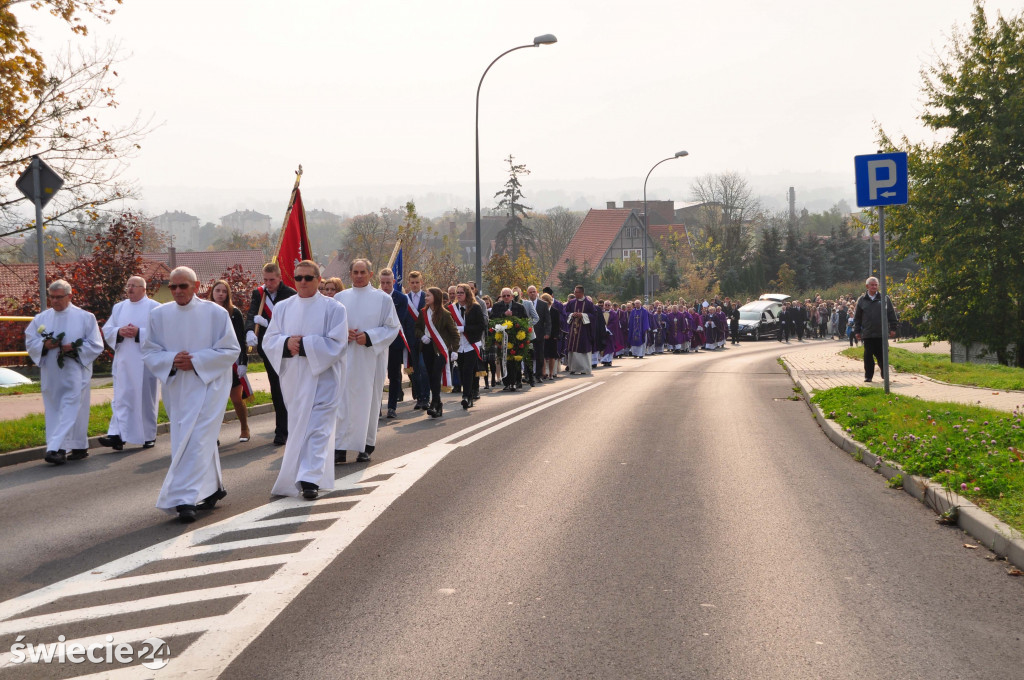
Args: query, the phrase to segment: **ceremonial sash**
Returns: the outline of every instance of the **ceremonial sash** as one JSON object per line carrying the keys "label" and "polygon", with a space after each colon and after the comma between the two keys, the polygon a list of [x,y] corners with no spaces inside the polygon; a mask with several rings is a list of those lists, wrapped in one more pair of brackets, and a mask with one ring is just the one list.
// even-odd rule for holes
{"label": "ceremonial sash", "polygon": [[449,304],[448,308],[450,312],[455,320],[460,333],[473,348],[479,360],[482,361],[482,354],[481,350],[482,346],[482,340],[475,343],[471,342],[463,330],[465,326],[465,321],[463,316],[457,305]]}
{"label": "ceremonial sash", "polygon": [[399,332],[399,336],[401,339],[404,347],[403,352],[403,369],[406,374],[411,374],[415,371],[411,364],[411,349],[403,330],[400,327]]}
{"label": "ceremonial sash", "polygon": [[[421,310],[416,309],[410,298],[408,307],[409,311],[413,318],[414,322],[419,321],[420,312]],[[421,302],[422,300],[422,294],[421,296]]]}
{"label": "ceremonial sash", "polygon": [[450,391],[452,386],[452,375],[448,350],[434,324],[432,309],[426,309],[425,324],[432,339],[439,358],[443,358],[444,362],[442,373],[442,388],[448,388],[444,391]]}

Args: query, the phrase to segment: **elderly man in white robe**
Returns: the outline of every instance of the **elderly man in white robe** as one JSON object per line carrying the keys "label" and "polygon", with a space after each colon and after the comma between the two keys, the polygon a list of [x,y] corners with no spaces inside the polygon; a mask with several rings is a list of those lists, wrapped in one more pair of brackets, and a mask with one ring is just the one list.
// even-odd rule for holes
{"label": "elderly man in white robe", "polygon": [[90,404],[90,385],[93,361],[103,352],[103,342],[95,316],[71,303],[72,288],[67,281],[60,279],[49,284],[47,297],[51,307],[33,318],[25,330],[26,349],[30,357],[40,368],[40,380],[45,412],[46,450],[44,460],[53,465],[62,465],[68,460],[79,460],[88,456],[88,427]]}
{"label": "elderly man in white robe", "polygon": [[150,314],[148,335],[142,346],[144,364],[163,383],[163,399],[170,423],[171,463],[156,505],[160,509],[177,513],[183,523],[195,522],[197,508],[210,509],[227,494],[223,487],[217,440],[232,385],[231,370],[241,350],[228,312],[218,304],[196,297],[197,281],[195,272],[187,267],[178,267],[171,272],[169,286],[174,300],[156,307]]}
{"label": "elderly man in white robe", "polygon": [[337,294],[334,299],[345,306],[348,316],[347,380],[343,386],[344,399],[339,411],[337,432],[335,438],[335,464],[345,463],[347,450],[359,451],[357,462],[368,462],[375,448],[389,345],[399,334],[400,322],[391,296],[369,285],[372,274],[372,265],[368,260],[360,258],[350,262],[350,275],[352,287]]}
{"label": "elderly man in white robe", "polygon": [[141,276],[132,276],[126,284],[127,299],[116,304],[102,329],[104,339],[113,351],[112,373],[114,395],[111,403],[112,413],[107,435],[99,438],[99,444],[121,451],[126,443],[142,444],[144,449],[155,446],[158,405],[158,380],[143,364],[141,347],[147,336],[150,311],[161,304],[147,296],[147,283]]}
{"label": "elderly man in white robe", "polygon": [[348,346],[348,328],[346,308],[333,299],[321,295],[318,290],[320,279],[319,268],[314,261],[304,260],[295,266],[294,275],[297,294],[280,302],[276,307],[262,345],[265,353],[279,377],[283,398],[287,409],[289,438],[286,444],[280,472],[272,490],[274,495],[297,496],[300,491],[303,498],[316,499],[320,490],[334,489],[334,467],[331,455],[334,445],[338,406],[344,381],[345,353]]}

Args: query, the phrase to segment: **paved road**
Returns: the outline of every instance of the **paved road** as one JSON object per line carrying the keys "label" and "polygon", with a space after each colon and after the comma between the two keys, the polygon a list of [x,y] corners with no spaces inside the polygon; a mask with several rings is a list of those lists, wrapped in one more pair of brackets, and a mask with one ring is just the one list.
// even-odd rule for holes
{"label": "paved road", "polygon": [[[191,527],[181,527],[151,509],[166,463],[166,443],[151,451],[103,455],[58,470],[27,464],[0,470],[0,521],[8,548],[0,560],[0,653],[27,627],[33,640],[84,639],[127,631],[168,640],[172,660],[156,677],[417,677],[1014,677],[1024,661],[1020,617],[1024,586],[978,550],[964,550],[965,534],[936,525],[931,513],[835,448],[819,431],[803,403],[788,401],[792,384],[778,363],[779,344],[762,342],[711,355],[628,359],[589,378],[566,379],[517,395],[494,395],[468,414],[453,411],[438,424],[408,414],[385,429],[372,466],[348,465],[339,473],[341,490],[314,504],[289,499],[267,504],[280,453],[269,446],[270,417],[258,417],[255,442],[225,448],[226,506]],[[62,677],[105,669],[53,665],[5,670],[10,677]],[[72,581],[36,595],[29,593],[61,579]]]}

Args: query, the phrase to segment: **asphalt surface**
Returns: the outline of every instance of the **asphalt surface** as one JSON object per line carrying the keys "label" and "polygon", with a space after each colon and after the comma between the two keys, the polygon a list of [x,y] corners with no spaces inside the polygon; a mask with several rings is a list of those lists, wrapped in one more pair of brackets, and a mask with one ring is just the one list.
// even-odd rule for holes
{"label": "asphalt surface", "polygon": [[[529,677],[693,677],[746,678],[1019,677],[1024,655],[1021,619],[1024,585],[981,550],[964,549],[965,533],[936,524],[932,513],[833,446],[818,429],[804,403],[789,401],[793,384],[776,361],[781,345],[764,341],[708,355],[625,359],[589,378],[567,378],[516,395],[493,393],[467,414],[451,399],[445,419],[431,422],[401,404],[401,419],[383,426],[373,464],[386,463],[474,424],[578,385],[597,384],[447,454],[387,507],[307,584],[223,670],[222,677],[394,678]],[[166,438],[150,451],[103,453],[58,469],[31,463],[0,469],[0,516],[5,548],[0,554],[0,600],[7,600],[267,504],[282,449],[270,447],[271,416],[254,418],[254,441],[224,447],[223,462],[229,494],[222,507],[186,528],[152,508],[168,463]],[[242,577],[206,576],[200,585],[221,596],[107,620],[36,628],[36,638],[132,629],[162,621],[226,615],[243,607],[221,587],[226,583],[268,578],[277,567],[254,567]],[[104,594],[70,597],[29,613],[43,615],[106,603]],[[90,669],[52,666],[4,669],[12,677],[68,677]],[[158,576],[133,595],[142,599],[190,587]],[[175,655],[193,645],[200,635],[181,635],[170,642]],[[306,522],[306,527],[343,526],[341,518]],[[224,427],[223,442],[237,438],[236,423]],[[0,634],[0,653],[11,646],[11,632]],[[348,464],[343,473],[357,473],[367,466]]]}

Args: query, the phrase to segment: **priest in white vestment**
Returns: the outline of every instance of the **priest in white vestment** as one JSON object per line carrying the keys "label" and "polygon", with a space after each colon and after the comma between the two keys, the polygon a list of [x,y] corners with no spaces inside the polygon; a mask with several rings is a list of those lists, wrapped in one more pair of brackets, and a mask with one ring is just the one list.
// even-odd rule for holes
{"label": "priest in white vestment", "polygon": [[335,440],[335,463],[345,462],[346,450],[359,451],[357,462],[366,462],[374,450],[389,346],[399,333],[400,324],[394,303],[389,295],[369,285],[373,267],[367,259],[355,259],[349,264],[352,287],[337,294],[334,299],[344,305],[347,311],[348,325],[347,375],[343,389],[344,397],[338,416],[338,425]]}
{"label": "priest in white vestment", "polygon": [[334,489],[333,453],[338,407],[345,378],[345,353],[348,346],[348,328],[346,307],[318,292],[320,276],[316,262],[305,260],[295,266],[294,275],[297,294],[277,303],[262,345],[265,354],[279,376],[282,394],[288,415],[288,437],[279,474],[272,490],[275,495],[298,496],[300,491],[305,499],[316,499],[319,491]]}
{"label": "priest in white vestment", "polygon": [[40,368],[40,381],[45,413],[46,449],[44,460],[54,465],[62,465],[68,460],[78,460],[88,456],[88,427],[90,404],[90,384],[93,361],[103,352],[103,341],[95,316],[71,303],[72,288],[67,281],[60,279],[51,283],[48,288],[48,300],[51,307],[34,317],[25,330],[26,349],[30,357]]}
{"label": "priest in white vestment", "polygon": [[171,463],[155,507],[171,512],[177,511],[181,522],[195,522],[197,506],[212,508],[226,493],[223,488],[217,441],[232,383],[231,369],[241,350],[227,311],[219,305],[196,297],[196,273],[188,267],[178,267],[171,272],[169,286],[175,301],[158,306],[150,314],[148,335],[142,347],[145,365],[163,383],[163,399],[170,423]]}
{"label": "priest in white vestment", "polygon": [[158,407],[158,381],[143,363],[141,348],[147,337],[150,311],[161,304],[147,296],[145,279],[133,275],[126,284],[127,299],[116,304],[102,329],[104,339],[114,352],[112,370],[114,395],[111,403],[112,413],[106,436],[98,438],[101,445],[122,450],[125,443],[143,444],[144,448],[151,448],[155,443]]}

